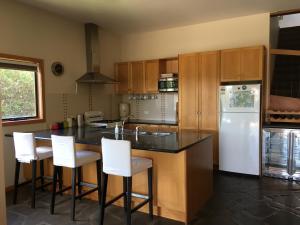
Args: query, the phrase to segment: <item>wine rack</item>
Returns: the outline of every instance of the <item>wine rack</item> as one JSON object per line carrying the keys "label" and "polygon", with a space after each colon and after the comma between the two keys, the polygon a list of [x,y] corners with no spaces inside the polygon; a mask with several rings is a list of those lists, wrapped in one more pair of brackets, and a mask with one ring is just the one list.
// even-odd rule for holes
{"label": "wine rack", "polygon": [[288,111],[279,111],[269,110],[267,111],[266,112],[266,119],[265,117],[266,122],[283,122],[296,123],[300,123],[300,112]]}

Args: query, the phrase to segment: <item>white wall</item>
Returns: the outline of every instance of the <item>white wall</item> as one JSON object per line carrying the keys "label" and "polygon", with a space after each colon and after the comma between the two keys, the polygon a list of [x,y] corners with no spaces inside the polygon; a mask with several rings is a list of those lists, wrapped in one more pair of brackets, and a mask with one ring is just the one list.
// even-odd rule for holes
{"label": "white wall", "polygon": [[[84,25],[50,13],[19,3],[6,1],[1,3],[0,12],[0,25],[1,29],[0,42],[0,52],[3,53],[39,58],[43,59],[45,64],[46,123],[22,126],[4,127],[3,132],[8,133],[15,131],[29,131],[47,128],[51,122],[64,120],[62,99],[63,95],[67,98],[69,115],[75,115],[88,110],[88,87],[84,85],[80,85],[77,96],[75,92],[75,80],[83,74],[86,70]],[[120,42],[118,36],[105,31],[100,30],[100,45],[102,49],[100,57],[101,61],[101,68],[102,72],[110,76],[114,76],[114,62],[119,61]],[[99,85],[93,85],[93,100],[94,109],[100,109],[108,113],[115,113],[116,108],[111,101],[116,100],[113,96],[113,88]],[[15,163],[12,138],[4,138],[5,178],[7,187],[13,185]],[[59,61],[63,63],[65,67],[65,72],[63,76],[59,77],[53,76],[51,72],[51,64],[55,61]]]}
{"label": "white wall", "polygon": [[131,34],[122,36],[121,60],[124,61],[131,60],[150,59],[154,58],[175,56],[179,53],[194,52],[201,51],[214,50],[237,47],[256,45],[264,45],[268,47],[269,43],[269,13],[255,15],[235,18],[211,22],[162,30],[151,32],[147,32],[135,34]]}

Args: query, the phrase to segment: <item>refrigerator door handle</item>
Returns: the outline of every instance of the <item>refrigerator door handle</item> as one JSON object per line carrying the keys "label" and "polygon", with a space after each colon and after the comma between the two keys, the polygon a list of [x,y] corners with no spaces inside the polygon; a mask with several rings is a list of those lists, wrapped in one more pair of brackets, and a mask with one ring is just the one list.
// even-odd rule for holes
{"label": "refrigerator door handle", "polygon": [[289,151],[288,154],[288,161],[287,159],[288,167],[288,171],[287,171],[290,176],[292,176],[294,172],[293,171],[293,166],[294,168],[293,164],[294,146],[294,142],[295,134],[292,132],[290,132],[289,135],[289,140],[288,144],[289,142],[288,151]]}

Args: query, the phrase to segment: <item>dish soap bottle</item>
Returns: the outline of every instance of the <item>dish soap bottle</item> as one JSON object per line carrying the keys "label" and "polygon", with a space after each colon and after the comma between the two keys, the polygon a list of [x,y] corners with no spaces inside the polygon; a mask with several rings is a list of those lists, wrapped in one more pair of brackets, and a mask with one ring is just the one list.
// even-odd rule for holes
{"label": "dish soap bottle", "polygon": [[117,123],[116,122],[115,129],[115,134],[118,134],[119,132],[119,128]]}

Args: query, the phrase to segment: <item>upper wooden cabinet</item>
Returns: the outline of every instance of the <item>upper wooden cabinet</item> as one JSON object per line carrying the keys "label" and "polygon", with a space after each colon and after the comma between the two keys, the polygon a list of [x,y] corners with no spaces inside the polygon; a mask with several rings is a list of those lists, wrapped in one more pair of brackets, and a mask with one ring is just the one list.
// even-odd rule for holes
{"label": "upper wooden cabinet", "polygon": [[145,92],[148,93],[158,93],[158,83],[160,75],[160,64],[159,60],[147,60],[149,61],[145,61]]}
{"label": "upper wooden cabinet", "polygon": [[155,93],[159,93],[158,87],[158,83],[161,73],[178,73],[178,57],[173,57],[175,58],[170,58],[150,60],[142,61],[115,63],[116,79],[120,82],[117,86],[117,93],[122,94],[134,94]]}
{"label": "upper wooden cabinet", "polygon": [[257,46],[253,47],[241,48],[221,50],[221,82],[240,81],[258,80],[262,80],[263,76],[264,68],[263,64],[264,64],[264,46]]}
{"label": "upper wooden cabinet", "polygon": [[129,67],[129,63],[125,62],[123,63],[116,63],[115,66],[116,78],[119,82],[117,86],[117,92],[121,94],[123,94],[130,93],[132,88],[131,83],[131,77]]}
{"label": "upper wooden cabinet", "polygon": [[253,47],[243,48],[241,52],[241,72],[242,70],[241,76],[241,80],[261,80],[263,79],[264,67],[264,49],[263,45],[258,47]]}
{"label": "upper wooden cabinet", "polygon": [[136,62],[131,62],[130,64],[130,68],[132,83],[132,93],[138,94],[140,93],[144,93],[145,87],[145,75],[144,62],[142,61],[138,61]]}
{"label": "upper wooden cabinet", "polygon": [[240,49],[227,49],[229,50],[225,50],[221,51],[221,81],[236,81],[240,80],[241,76],[241,53]]}

